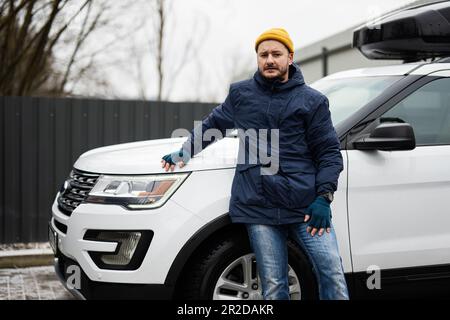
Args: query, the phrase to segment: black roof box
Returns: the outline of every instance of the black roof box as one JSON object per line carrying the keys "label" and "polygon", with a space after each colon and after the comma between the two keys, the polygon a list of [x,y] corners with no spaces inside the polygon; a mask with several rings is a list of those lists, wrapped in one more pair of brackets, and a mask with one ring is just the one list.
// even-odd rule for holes
{"label": "black roof box", "polygon": [[422,59],[446,56],[450,56],[450,1],[443,1],[430,4],[409,8],[389,14],[356,29],[353,34],[353,47],[357,47],[363,55],[370,59],[400,59],[406,61],[417,61]]}

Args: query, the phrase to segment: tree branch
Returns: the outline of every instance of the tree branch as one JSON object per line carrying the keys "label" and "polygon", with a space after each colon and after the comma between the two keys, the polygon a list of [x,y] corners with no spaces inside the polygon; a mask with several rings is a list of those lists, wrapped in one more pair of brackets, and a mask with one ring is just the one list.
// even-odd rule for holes
{"label": "tree branch", "polygon": [[10,5],[10,13],[8,16],[8,18],[3,21],[0,20],[0,32],[6,25],[6,27],[10,25],[15,20],[12,20],[23,7],[30,1],[36,1],[34,0],[22,0],[22,1],[18,6],[14,8],[14,0],[11,0],[9,1]]}
{"label": "tree branch", "polygon": [[59,6],[62,0],[54,0],[53,3],[52,10],[47,21],[42,29],[43,32],[41,33],[39,41],[32,57],[29,62],[25,76],[24,80],[19,88],[18,94],[22,96],[25,90],[31,86],[33,73],[41,66],[42,58],[44,54],[46,45],[50,31],[56,16],[60,9]]}
{"label": "tree branch", "polygon": [[100,10],[86,32],[87,21],[88,22],[92,7],[92,2],[90,2],[83,22],[82,27],[77,38],[76,44],[71,56],[59,88],[61,92],[63,92],[69,76],[72,67],[75,61],[75,59],[80,48],[88,36],[95,28],[100,18],[102,11]]}
{"label": "tree branch", "polygon": [[162,101],[163,82],[164,78],[163,67],[163,46],[165,21],[164,0],[157,0],[158,8],[159,23],[158,38],[157,62],[158,74],[158,93],[157,97],[158,101]]}

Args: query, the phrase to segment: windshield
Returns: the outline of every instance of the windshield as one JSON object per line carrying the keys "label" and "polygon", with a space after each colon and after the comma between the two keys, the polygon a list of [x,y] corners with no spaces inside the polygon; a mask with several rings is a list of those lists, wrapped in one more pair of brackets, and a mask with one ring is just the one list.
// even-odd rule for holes
{"label": "windshield", "polygon": [[350,116],[369,102],[381,94],[383,90],[391,85],[403,76],[373,76],[371,77],[337,78],[333,79],[328,79],[324,78],[313,83],[310,86],[326,95],[329,101],[330,110],[334,127]]}

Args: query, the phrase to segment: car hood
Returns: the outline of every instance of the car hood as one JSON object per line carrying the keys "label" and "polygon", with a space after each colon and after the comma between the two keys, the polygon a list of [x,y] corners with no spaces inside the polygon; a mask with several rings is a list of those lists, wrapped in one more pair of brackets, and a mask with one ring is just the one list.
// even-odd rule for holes
{"label": "car hood", "polygon": [[[93,149],[81,155],[75,163],[74,167],[79,170],[97,173],[114,174],[145,174],[166,173],[161,167],[161,160],[162,156],[180,149],[183,143],[187,138],[179,138],[161,139],[120,144]],[[229,168],[235,168],[238,150],[238,139],[235,137],[226,137],[209,146],[189,161],[188,165],[182,168],[176,167],[175,172],[183,172],[218,169]]]}

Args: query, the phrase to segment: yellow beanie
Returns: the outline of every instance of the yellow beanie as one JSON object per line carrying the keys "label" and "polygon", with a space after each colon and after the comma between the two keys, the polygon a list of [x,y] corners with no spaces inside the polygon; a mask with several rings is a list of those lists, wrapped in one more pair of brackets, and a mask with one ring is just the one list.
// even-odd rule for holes
{"label": "yellow beanie", "polygon": [[257,50],[259,44],[264,41],[267,40],[275,40],[280,42],[284,44],[289,50],[289,52],[293,53],[294,51],[294,47],[293,42],[290,37],[286,30],[282,28],[273,28],[264,32],[256,39],[255,46],[255,50]]}

